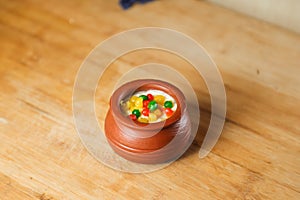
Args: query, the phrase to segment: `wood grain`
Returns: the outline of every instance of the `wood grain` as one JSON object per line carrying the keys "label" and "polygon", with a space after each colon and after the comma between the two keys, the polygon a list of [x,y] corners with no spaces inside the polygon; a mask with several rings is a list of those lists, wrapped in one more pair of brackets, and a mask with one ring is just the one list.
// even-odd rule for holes
{"label": "wood grain", "polygon": [[[57,1],[18,0],[14,1],[0,1],[0,155],[0,199],[197,199],[300,199],[300,87],[300,35],[228,10],[203,1],[156,1],[143,6],[138,5],[127,11],[122,11],[115,1]],[[197,153],[209,122],[210,112],[209,94],[204,83],[193,77],[193,70],[187,62],[173,55],[156,51],[135,52],[124,56],[114,62],[101,79],[98,85],[105,85],[97,90],[97,113],[102,127],[112,88],[122,73],[140,64],[147,62],[157,62],[167,64],[184,74],[190,81],[197,92],[202,115],[199,132],[195,142],[183,157],[168,167],[156,172],[145,174],[130,174],[118,172],[106,167],[94,159],[83,146],[74,127],[72,115],[72,91],[76,73],[87,54],[100,42],[114,34],[128,29],[145,26],[154,26],[172,28],[187,34],[203,45],[217,63],[225,83],[227,95],[227,115],[226,122],[221,138],[211,153],[205,159],[199,160]]]}

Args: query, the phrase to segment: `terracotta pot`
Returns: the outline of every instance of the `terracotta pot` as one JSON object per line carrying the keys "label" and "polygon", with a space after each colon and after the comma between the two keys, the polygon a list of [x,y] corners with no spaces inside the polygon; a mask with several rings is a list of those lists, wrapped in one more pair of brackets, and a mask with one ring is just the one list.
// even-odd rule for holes
{"label": "terracotta pot", "polygon": [[[191,123],[187,111],[185,98],[182,92],[176,87],[166,82],[150,79],[143,79],[130,82],[123,85],[114,92],[110,100],[110,107],[105,120],[105,134],[110,145],[114,151],[125,159],[135,162],[147,164],[153,164],[167,162],[177,158],[186,150],[191,142]],[[173,115],[165,121],[147,124],[136,121],[132,121],[129,117],[124,115],[121,109],[120,104],[121,101],[131,96],[136,92],[140,91],[151,90],[149,89],[160,90],[168,94],[173,97],[177,104],[177,108]]]}

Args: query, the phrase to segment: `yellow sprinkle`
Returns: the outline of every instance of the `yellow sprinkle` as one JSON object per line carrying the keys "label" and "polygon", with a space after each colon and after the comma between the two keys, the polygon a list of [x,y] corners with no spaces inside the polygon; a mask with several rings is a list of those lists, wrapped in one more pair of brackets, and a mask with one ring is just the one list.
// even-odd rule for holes
{"label": "yellow sprinkle", "polygon": [[142,123],[148,123],[148,119],[144,118],[140,118],[142,117],[138,118],[138,121]]}
{"label": "yellow sprinkle", "polygon": [[160,109],[156,109],[153,113],[159,118],[161,115],[162,117],[162,113]]}
{"label": "yellow sprinkle", "polygon": [[130,99],[131,104],[132,103],[136,103],[135,102],[138,97],[136,96],[132,96]]}
{"label": "yellow sprinkle", "polygon": [[129,101],[126,102],[127,109],[130,109],[132,105],[133,104]]}
{"label": "yellow sprinkle", "polygon": [[157,116],[153,113],[150,113],[149,116],[149,121],[152,122],[157,120]]}
{"label": "yellow sprinkle", "polygon": [[139,108],[143,108],[143,98],[139,97],[135,100],[135,107]]}
{"label": "yellow sprinkle", "polygon": [[155,94],[154,99],[159,105],[163,105],[165,101],[165,97],[162,95],[156,95]]}

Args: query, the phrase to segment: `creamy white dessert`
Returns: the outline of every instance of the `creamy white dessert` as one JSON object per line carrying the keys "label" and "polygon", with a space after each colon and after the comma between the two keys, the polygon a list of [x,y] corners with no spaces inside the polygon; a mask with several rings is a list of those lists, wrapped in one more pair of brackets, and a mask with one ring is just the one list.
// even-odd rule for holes
{"label": "creamy white dessert", "polygon": [[166,120],[167,118],[171,117],[177,108],[177,104],[173,97],[166,93],[162,91],[158,90],[149,90],[145,91],[139,91],[135,93],[129,98],[120,102],[121,108],[123,112],[126,116],[129,116],[132,120],[137,121],[144,123],[154,123]]}

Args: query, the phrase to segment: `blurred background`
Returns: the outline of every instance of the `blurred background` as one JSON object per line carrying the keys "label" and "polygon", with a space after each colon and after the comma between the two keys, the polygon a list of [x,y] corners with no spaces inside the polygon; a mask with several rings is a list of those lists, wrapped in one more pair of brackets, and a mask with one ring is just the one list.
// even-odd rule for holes
{"label": "blurred background", "polygon": [[217,4],[249,15],[281,26],[300,33],[300,1],[298,0],[250,0],[252,1],[246,0],[207,0]]}

